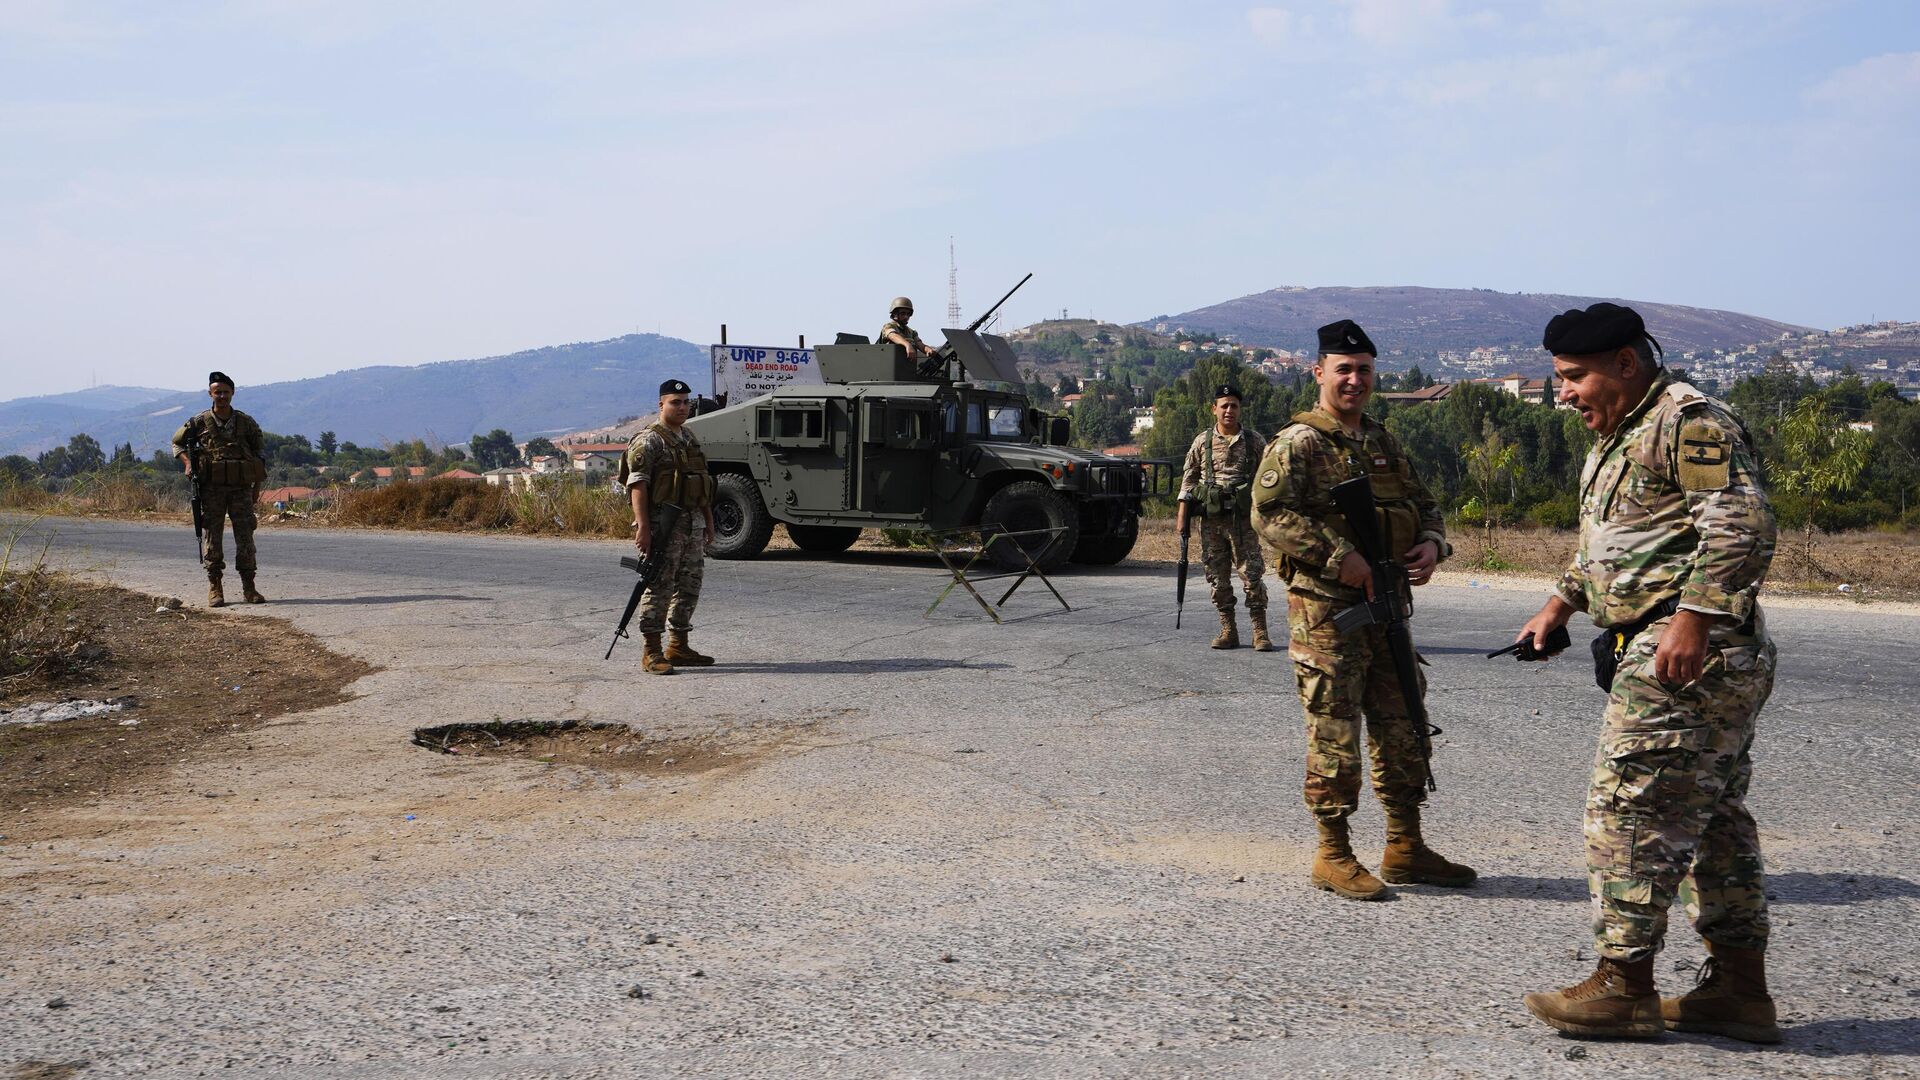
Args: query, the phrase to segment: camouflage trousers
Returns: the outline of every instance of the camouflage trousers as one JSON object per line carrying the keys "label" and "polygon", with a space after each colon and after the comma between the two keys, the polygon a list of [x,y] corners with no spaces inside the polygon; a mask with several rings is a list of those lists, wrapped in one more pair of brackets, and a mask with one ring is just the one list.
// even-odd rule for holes
{"label": "camouflage trousers", "polygon": [[243,573],[253,573],[257,568],[254,534],[257,526],[255,509],[257,487],[207,485],[200,496],[204,528],[201,556],[202,566],[210,572],[221,572],[225,566],[223,535],[226,519],[231,518],[234,539],[236,569]]}
{"label": "camouflage trousers", "polygon": [[1660,949],[1671,904],[1679,896],[1701,937],[1731,947],[1764,949],[1769,931],[1762,861],[1756,826],[1744,803],[1753,769],[1749,755],[1757,714],[1772,691],[1776,649],[1764,634],[1709,648],[1703,678],[1675,689],[1654,678],[1654,655],[1661,624],[1637,637],[1622,659],[1611,690],[1587,802],[1584,827],[1597,952],[1631,962]]}
{"label": "camouflage trousers", "polygon": [[[1362,777],[1361,740],[1363,717],[1370,750],[1372,783],[1376,796],[1388,808],[1412,808],[1425,801],[1425,769],[1415,728],[1396,676],[1385,632],[1380,627],[1366,627],[1345,636],[1335,631],[1331,618],[1348,603],[1291,590],[1288,595],[1289,651],[1294,664],[1307,727],[1307,764],[1304,792],[1306,805],[1319,820],[1341,820],[1357,810]],[[1420,690],[1424,696],[1425,680],[1422,672]]]}
{"label": "camouflage trousers", "polygon": [[1228,513],[1202,517],[1200,531],[1202,560],[1213,603],[1223,613],[1231,613],[1236,604],[1232,580],[1235,569],[1240,572],[1249,612],[1265,613],[1268,598],[1264,581],[1264,563],[1259,537],[1251,525],[1249,509],[1242,508]]}
{"label": "camouflage trousers", "polygon": [[704,573],[703,543],[706,520],[700,511],[683,512],[668,535],[655,537],[653,542],[667,545],[659,577],[643,594],[640,609],[640,626],[643,633],[659,633],[665,628],[688,631],[692,626],[692,616],[699,599]]}

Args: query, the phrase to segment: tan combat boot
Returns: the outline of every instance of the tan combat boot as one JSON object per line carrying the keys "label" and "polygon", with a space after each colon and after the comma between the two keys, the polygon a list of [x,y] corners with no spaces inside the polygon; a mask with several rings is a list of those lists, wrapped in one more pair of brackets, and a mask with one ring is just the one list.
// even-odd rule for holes
{"label": "tan combat boot", "polygon": [[1698,984],[1680,998],[1663,998],[1659,1006],[1666,1029],[1720,1035],[1751,1043],[1772,1044],[1782,1041],[1774,1003],[1766,987],[1763,950],[1723,946],[1707,942],[1710,957],[1702,968]]}
{"label": "tan combat boot", "polygon": [[1318,821],[1320,842],[1310,873],[1311,883],[1315,886],[1352,900],[1376,900],[1384,898],[1388,893],[1387,886],[1358,863],[1351,849],[1348,824],[1345,819]]}
{"label": "tan combat boot", "polygon": [[688,666],[711,666],[716,662],[714,657],[700,653],[693,649],[688,642],[689,631],[674,629],[669,631],[669,643],[664,657],[669,664]]}
{"label": "tan combat boot", "polygon": [[255,588],[255,572],[242,570],[240,574],[243,588],[243,599],[250,604],[259,604],[266,603],[266,598]]}
{"label": "tan combat boot", "polygon": [[222,573],[218,571],[208,571],[208,578],[209,586],[207,603],[210,608],[217,608],[225,606],[226,602],[224,595],[222,583]]}
{"label": "tan combat boot", "polygon": [[1221,626],[1221,631],[1211,643],[1211,649],[1233,649],[1239,647],[1240,641],[1232,609],[1220,612]]}
{"label": "tan combat boot", "polygon": [[1552,1027],[1568,1034],[1605,1038],[1649,1038],[1663,1034],[1662,1005],[1653,983],[1653,958],[1651,954],[1640,960],[1626,963],[1602,956],[1594,973],[1583,982],[1559,991],[1528,993],[1523,1000],[1529,1011]]}
{"label": "tan combat boot", "polygon": [[663,654],[660,632],[643,632],[644,649],[643,654],[643,670],[650,674],[663,675],[675,674],[675,670]]}
{"label": "tan combat boot", "polygon": [[1255,610],[1250,609],[1250,620],[1252,632],[1252,650],[1258,652],[1268,652],[1273,650],[1273,645],[1268,630],[1265,609]]}
{"label": "tan combat boot", "polygon": [[1408,809],[1392,809],[1387,812],[1387,844],[1380,862],[1380,877],[1391,884],[1426,884],[1450,887],[1470,886],[1477,878],[1476,870],[1450,861],[1426,846],[1421,834],[1420,811],[1415,807]]}

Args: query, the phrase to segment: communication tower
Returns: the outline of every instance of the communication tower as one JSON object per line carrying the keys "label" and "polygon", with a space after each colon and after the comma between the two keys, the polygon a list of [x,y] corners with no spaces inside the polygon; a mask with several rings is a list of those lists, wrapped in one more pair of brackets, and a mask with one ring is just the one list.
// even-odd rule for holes
{"label": "communication tower", "polygon": [[949,292],[947,314],[947,326],[955,328],[963,326],[957,291],[957,266],[955,260],[953,238],[949,237]]}

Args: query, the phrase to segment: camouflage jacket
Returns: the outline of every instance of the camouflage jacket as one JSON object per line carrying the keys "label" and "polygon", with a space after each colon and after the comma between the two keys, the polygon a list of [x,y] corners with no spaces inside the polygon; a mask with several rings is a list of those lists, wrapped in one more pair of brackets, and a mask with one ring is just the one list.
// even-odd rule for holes
{"label": "camouflage jacket", "polygon": [[[198,452],[194,468],[199,469],[210,463],[237,463],[251,466],[250,479],[232,478],[234,483],[256,482],[265,475],[264,436],[258,422],[243,412],[235,410],[223,424],[210,408],[191,417],[176,431],[172,439],[172,448],[176,455],[188,452],[190,445],[197,442]],[[209,483],[222,483],[220,479],[208,479]]]}
{"label": "camouflage jacket", "polygon": [[1265,452],[1266,442],[1257,432],[1245,427],[1232,440],[1218,433],[1217,428],[1211,426],[1197,434],[1185,458],[1180,498],[1185,498],[1193,494],[1208,479],[1207,454],[1212,453],[1212,483],[1226,487],[1245,487],[1251,482],[1255,467]]}
{"label": "camouflage jacket", "polygon": [[1559,596],[1603,627],[1631,623],[1665,599],[1676,598],[1680,607],[1745,622],[1752,613],[1775,548],[1775,523],[1767,499],[1758,482],[1754,453],[1747,432],[1728,406],[1663,375],[1612,435],[1602,438],[1588,454],[1580,480],[1581,536],[1574,560],[1557,585]]}
{"label": "camouflage jacket", "polygon": [[700,450],[701,446],[694,434],[684,426],[676,432],[657,422],[645,426],[630,439],[617,473],[617,480],[624,488],[647,484],[656,475],[673,464],[676,450]]}
{"label": "camouflage jacket", "polygon": [[1269,441],[1254,481],[1252,522],[1264,542],[1280,556],[1281,571],[1293,590],[1347,602],[1360,601],[1365,594],[1338,581],[1338,566],[1354,547],[1336,525],[1340,518],[1330,494],[1335,485],[1364,474],[1373,477],[1377,500],[1392,495],[1392,486],[1401,489],[1392,503],[1413,534],[1411,541],[1435,540],[1444,558],[1450,552],[1437,502],[1420,481],[1399,441],[1372,417],[1363,417],[1361,438],[1353,438],[1325,408],[1317,407],[1309,415],[1342,433],[1332,435],[1297,418]]}
{"label": "camouflage jacket", "polygon": [[889,319],[883,325],[876,339],[876,344],[890,344],[888,334],[898,334],[906,338],[922,351],[929,351],[918,333],[907,325]]}

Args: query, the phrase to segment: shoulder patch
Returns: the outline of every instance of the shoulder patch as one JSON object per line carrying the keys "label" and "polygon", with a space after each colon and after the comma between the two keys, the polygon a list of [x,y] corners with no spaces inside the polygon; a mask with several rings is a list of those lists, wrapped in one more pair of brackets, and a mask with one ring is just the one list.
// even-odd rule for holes
{"label": "shoulder patch", "polygon": [[1729,434],[1719,425],[1702,420],[1690,419],[1680,427],[1679,435],[1677,480],[1684,489],[1690,491],[1719,490],[1729,486],[1731,478],[1732,445]]}

